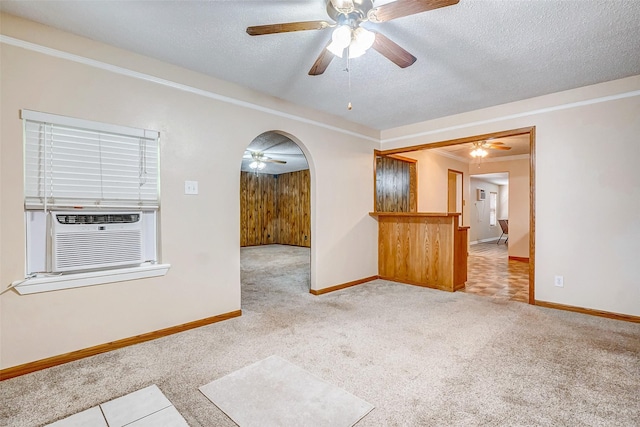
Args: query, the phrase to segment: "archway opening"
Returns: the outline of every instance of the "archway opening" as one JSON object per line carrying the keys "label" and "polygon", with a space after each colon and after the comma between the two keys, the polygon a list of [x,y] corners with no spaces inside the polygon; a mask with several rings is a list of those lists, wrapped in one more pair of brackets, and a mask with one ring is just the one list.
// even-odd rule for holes
{"label": "archway opening", "polygon": [[308,160],[300,145],[289,136],[277,131],[268,131],[254,138],[247,147],[242,158],[240,182],[240,229],[242,306],[256,308],[262,305],[286,304],[288,294],[292,297],[309,292],[311,279],[311,173]]}

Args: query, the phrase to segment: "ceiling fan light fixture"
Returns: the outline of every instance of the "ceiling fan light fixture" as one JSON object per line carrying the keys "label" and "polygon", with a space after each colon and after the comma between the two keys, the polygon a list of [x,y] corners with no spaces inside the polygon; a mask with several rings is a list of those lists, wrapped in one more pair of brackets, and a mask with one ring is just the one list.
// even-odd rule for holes
{"label": "ceiling fan light fixture", "polygon": [[484,148],[478,147],[472,150],[470,154],[471,154],[472,157],[477,158],[483,158],[487,156],[489,154],[488,153]]}
{"label": "ceiling fan light fixture", "polygon": [[344,49],[350,45],[352,38],[352,31],[350,25],[340,25],[333,30],[332,37],[332,41],[327,49],[336,56],[342,58]]}
{"label": "ceiling fan light fixture", "polygon": [[353,0],[331,0],[331,2],[333,6],[339,13],[348,14],[354,11],[355,7]]}
{"label": "ceiling fan light fixture", "polygon": [[260,170],[264,169],[266,165],[267,164],[261,161],[253,161],[253,162],[249,164],[249,166],[251,169]]}
{"label": "ceiling fan light fixture", "polygon": [[354,29],[352,42],[349,46],[349,58],[355,58],[361,56],[370,48],[371,48],[375,40],[375,33],[369,31],[361,27]]}

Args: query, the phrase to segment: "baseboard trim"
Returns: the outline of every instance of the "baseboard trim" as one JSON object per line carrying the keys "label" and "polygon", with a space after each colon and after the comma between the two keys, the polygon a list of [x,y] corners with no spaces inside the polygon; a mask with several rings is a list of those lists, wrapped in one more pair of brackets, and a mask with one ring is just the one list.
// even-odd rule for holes
{"label": "baseboard trim", "polygon": [[317,290],[311,289],[310,293],[314,295],[320,295],[354,286],[368,282],[374,280],[379,279],[379,276],[376,275],[365,278],[349,282],[334,286]]}
{"label": "baseboard trim", "polygon": [[557,303],[535,300],[535,305],[537,306],[561,310],[576,312],[584,314],[602,317],[618,320],[636,323],[640,323],[640,316],[629,315],[599,310],[567,305]]}
{"label": "baseboard trim", "polygon": [[499,240],[499,238],[497,237],[491,237],[493,238],[489,238],[472,241],[468,244],[473,245],[475,245],[480,243],[495,242]]}
{"label": "baseboard trim", "polygon": [[231,312],[159,330],[111,342],[64,354],[47,358],[32,362],[0,370],[0,381],[12,378],[84,358],[107,352],[132,345],[141,343],[174,334],[199,327],[241,316],[241,310],[236,310]]}
{"label": "baseboard trim", "polygon": [[530,260],[529,257],[523,257],[509,256],[508,259],[510,260],[522,262],[529,263]]}

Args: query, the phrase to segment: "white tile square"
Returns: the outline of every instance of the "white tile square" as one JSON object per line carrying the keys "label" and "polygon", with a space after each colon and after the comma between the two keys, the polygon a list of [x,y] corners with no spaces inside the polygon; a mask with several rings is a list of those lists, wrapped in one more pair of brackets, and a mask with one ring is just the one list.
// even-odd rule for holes
{"label": "white tile square", "polygon": [[63,419],[48,425],[47,427],[108,427],[108,425],[99,406],[96,406]]}
{"label": "white tile square", "polygon": [[171,402],[166,398],[155,384],[145,388],[105,403],[101,404],[102,411],[108,423],[109,427],[122,427],[168,407],[172,406]]}
{"label": "white tile square", "polygon": [[171,406],[141,419],[128,425],[127,427],[189,427],[185,420],[177,410],[175,407]]}

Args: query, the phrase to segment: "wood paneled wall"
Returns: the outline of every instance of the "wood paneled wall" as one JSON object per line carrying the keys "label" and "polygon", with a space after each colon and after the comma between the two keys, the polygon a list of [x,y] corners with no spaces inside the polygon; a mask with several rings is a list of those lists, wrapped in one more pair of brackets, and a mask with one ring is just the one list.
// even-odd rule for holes
{"label": "wood paneled wall", "polygon": [[378,156],[376,159],[376,212],[417,212],[417,178],[416,165],[415,161],[406,161],[391,157]]}
{"label": "wood paneled wall", "polygon": [[276,179],[277,207],[277,213],[279,226],[278,243],[299,246],[310,247],[310,177],[309,170],[301,171],[278,175]]}
{"label": "wood paneled wall", "polygon": [[295,172],[277,175],[258,174],[241,172],[240,198],[241,202],[241,246],[248,246],[274,244],[283,244],[310,247],[311,238],[310,227],[310,177],[309,170]]}
{"label": "wood paneled wall", "polygon": [[276,193],[275,189],[276,183],[276,178],[272,175],[241,172],[240,198],[241,200],[240,215],[241,235],[241,246],[265,245],[275,243],[277,230]]}

